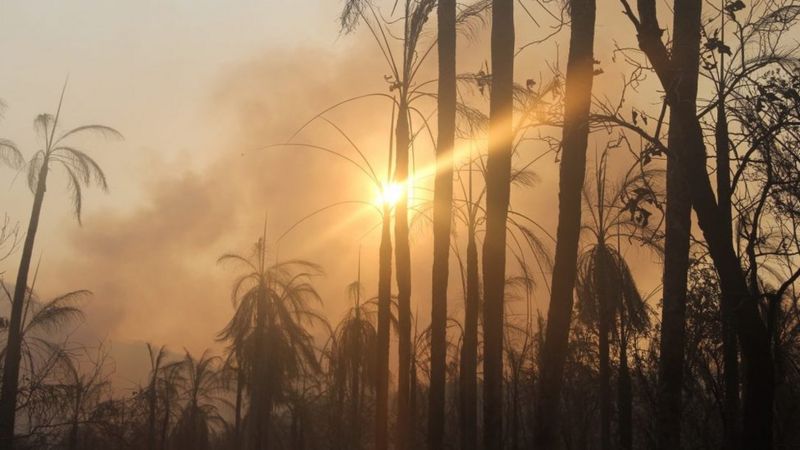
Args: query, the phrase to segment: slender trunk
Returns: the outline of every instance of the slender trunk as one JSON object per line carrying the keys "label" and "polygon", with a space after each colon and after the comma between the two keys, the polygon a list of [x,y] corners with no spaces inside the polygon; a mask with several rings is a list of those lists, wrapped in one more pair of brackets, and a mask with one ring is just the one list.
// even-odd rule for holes
{"label": "slender trunk", "polygon": [[2,387],[0,391],[0,450],[9,450],[13,448],[16,405],[21,358],[22,332],[22,317],[27,289],[28,277],[32,258],[35,239],[39,224],[46,188],[49,160],[45,157],[40,171],[29,223],[20,262],[15,285],[10,317],[2,381]]}
{"label": "slender trunk", "polygon": [[375,434],[375,450],[384,450],[388,449],[388,394],[390,335],[389,330],[390,326],[391,302],[392,249],[390,225],[391,219],[388,205],[383,205],[382,230],[379,254],[378,313],[377,338],[377,368],[376,373],[377,379],[375,383],[376,389]]}
{"label": "slender trunk", "polygon": [[[676,159],[669,156],[667,160],[666,189],[665,242],[663,277],[663,291],[657,407],[657,449],[662,450],[669,450],[681,448],[681,431],[682,397],[685,351],[686,305],[687,277],[689,269],[689,254],[691,219],[691,204],[687,188]],[[669,128],[668,145],[672,150],[686,144],[686,134],[678,126]],[[670,117],[671,123],[678,119]],[[670,154],[676,153],[670,149]]]}
{"label": "slender trunk", "polygon": [[396,144],[395,183],[403,187],[403,194],[395,206],[395,256],[398,292],[398,359],[397,429],[396,444],[398,450],[408,450],[409,425],[409,386],[411,343],[411,311],[410,304],[411,288],[410,255],[408,221],[408,172],[410,137],[408,118],[409,111],[405,93],[401,97],[396,126]]}
{"label": "slender trunk", "polygon": [[156,419],[157,397],[156,393],[157,371],[157,367],[155,367],[153,377],[152,377],[148,391],[148,444],[147,448],[150,450],[156,450]]}
{"label": "slender trunk", "polygon": [[269,389],[265,366],[266,362],[264,358],[266,345],[266,329],[267,311],[266,288],[262,287],[258,295],[256,316],[254,352],[255,356],[250,402],[252,435],[251,436],[253,450],[266,450],[268,430],[267,426],[269,413],[266,398]]}
{"label": "slender trunk", "polygon": [[541,359],[541,373],[538,394],[538,408],[534,437],[537,448],[550,449],[556,446],[559,423],[559,402],[563,381],[563,370],[566,357],[574,288],[581,217],[581,193],[585,177],[586,153],[589,130],[588,118],[590,106],[593,77],[593,50],[596,0],[571,0],[570,7],[572,22],[566,80],[565,106],[559,186],[559,215],[556,250],[546,334]]}
{"label": "slender trunk", "polygon": [[241,416],[243,395],[244,379],[244,371],[241,367],[237,367],[237,377],[236,392],[235,407],[234,440],[236,449],[242,449],[241,428]]}
{"label": "slender trunk", "polygon": [[438,54],[439,70],[437,103],[438,109],[438,132],[436,162],[436,175],[434,183],[434,210],[433,214],[434,230],[434,247],[432,279],[431,340],[431,374],[429,404],[428,445],[430,450],[443,449],[445,418],[446,350],[447,296],[449,272],[450,243],[453,190],[453,148],[455,136],[456,104],[456,0],[439,0],[437,8],[438,30]]}
{"label": "slender trunk", "polygon": [[417,369],[415,360],[412,356],[410,375],[409,401],[410,415],[409,419],[410,423],[410,437],[409,435],[410,448],[417,448],[416,432],[417,420],[417,386],[418,382],[417,377]]}
{"label": "slender trunk", "polygon": [[76,397],[73,414],[69,437],[68,448],[70,450],[77,450],[78,444],[79,420],[79,415],[81,399],[81,388],[78,384],[77,388]]}
{"label": "slender trunk", "polygon": [[471,219],[468,225],[467,264],[467,280],[465,306],[464,339],[462,348],[460,382],[461,380],[461,449],[466,450],[474,450],[478,448],[477,415],[477,373],[478,327],[478,314],[480,306],[478,254],[475,236],[475,221]]}
{"label": "slender trunk", "polygon": [[618,378],[618,424],[619,432],[620,450],[632,450],[633,446],[632,387],[627,355],[628,339],[627,332],[625,328],[626,321],[625,316],[625,308],[623,304],[620,310],[620,332],[619,336],[620,356],[620,362]]}
{"label": "slender trunk", "polygon": [[[723,447],[728,450],[735,450],[739,448],[741,428],[738,422],[740,415],[738,351],[735,323],[735,306],[730,299],[722,299],[720,306],[722,329],[723,365],[724,384],[723,419],[724,428]],[[718,104],[715,134],[717,175],[717,189],[719,213],[720,220],[724,225],[727,240],[733,242],[732,223],[729,149],[729,141],[727,117],[724,98]],[[721,82],[719,91],[724,93],[724,86]]]}
{"label": "slender trunk", "polygon": [[163,450],[167,450],[167,441],[169,426],[170,412],[170,408],[171,408],[168,396],[165,400],[164,408],[165,406],[164,415],[162,421],[161,437],[160,448]]}
{"label": "slender trunk", "polygon": [[491,51],[492,83],[490,105],[489,151],[486,168],[486,231],[483,249],[484,309],[484,446],[486,450],[503,448],[502,393],[503,371],[503,326],[506,250],[506,226],[510,193],[510,177],[513,139],[512,132],[514,48],[514,0],[494,0],[492,6]]}
{"label": "slender trunk", "polygon": [[355,357],[351,363],[351,381],[350,392],[351,396],[350,415],[351,444],[356,448],[360,448],[360,432],[361,424],[359,407],[360,403],[360,390],[361,344],[361,322],[359,310],[356,308],[356,322],[359,327],[358,333],[354,337],[354,353]]}
{"label": "slender trunk", "polygon": [[611,408],[610,375],[609,346],[610,322],[611,316],[609,310],[607,284],[608,280],[603,268],[599,268],[603,278],[599,282],[602,298],[598,299],[598,304],[600,311],[598,327],[599,333],[599,377],[600,385],[599,389],[600,397],[600,419],[601,425],[600,429],[601,433],[600,446],[601,450],[611,450]]}

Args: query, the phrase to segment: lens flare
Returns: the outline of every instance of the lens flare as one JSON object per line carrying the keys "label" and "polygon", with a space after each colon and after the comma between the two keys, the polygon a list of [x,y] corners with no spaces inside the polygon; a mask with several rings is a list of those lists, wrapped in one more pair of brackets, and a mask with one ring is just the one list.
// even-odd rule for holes
{"label": "lens flare", "polygon": [[405,184],[401,183],[384,183],[382,189],[378,194],[375,201],[379,206],[395,206],[403,197],[405,188]]}

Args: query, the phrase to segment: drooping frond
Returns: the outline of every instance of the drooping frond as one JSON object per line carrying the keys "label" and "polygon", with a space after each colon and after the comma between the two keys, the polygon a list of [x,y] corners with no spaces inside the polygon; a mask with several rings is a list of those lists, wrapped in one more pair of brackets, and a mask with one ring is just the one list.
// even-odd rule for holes
{"label": "drooping frond", "polygon": [[113,128],[108,126],[97,124],[92,124],[88,125],[85,125],[74,128],[62,134],[52,145],[57,146],[66,139],[72,136],[79,134],[89,133],[98,135],[107,139],[113,138],[114,139],[123,139],[124,137],[120,132]]}
{"label": "drooping frond", "polygon": [[340,28],[343,32],[348,33],[354,31],[357,26],[359,21],[362,16],[365,9],[371,4],[371,0],[346,0],[341,14],[339,19],[340,23]]}
{"label": "drooping frond", "polygon": [[21,153],[13,142],[9,140],[0,138],[0,162],[8,166],[13,169],[18,170],[24,167],[25,161]]}

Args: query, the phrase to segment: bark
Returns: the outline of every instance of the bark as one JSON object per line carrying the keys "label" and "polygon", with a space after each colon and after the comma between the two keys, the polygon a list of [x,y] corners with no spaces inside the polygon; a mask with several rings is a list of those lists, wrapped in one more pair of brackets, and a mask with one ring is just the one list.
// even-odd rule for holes
{"label": "bark", "polygon": [[[681,438],[681,420],[685,341],[687,276],[689,268],[689,254],[691,219],[691,204],[688,191],[675,158],[667,158],[665,232],[665,247],[663,277],[663,291],[657,409],[657,446],[659,450],[670,450],[680,448]],[[686,136],[679,127],[669,127],[668,146],[671,154],[675,153],[675,149],[686,144]],[[670,123],[677,121],[677,117],[670,117]]]}
{"label": "bark", "polygon": [[556,250],[547,325],[541,359],[541,373],[539,385],[534,439],[537,448],[550,449],[555,447],[558,434],[559,401],[563,383],[563,371],[567,350],[570,320],[572,310],[581,217],[581,193],[585,177],[586,153],[589,130],[588,117],[590,108],[593,77],[593,52],[596,0],[573,0],[570,5],[572,21],[566,80],[565,105],[559,187],[559,215]]}
{"label": "bark", "polygon": [[453,148],[455,136],[456,104],[456,0],[439,0],[437,8],[438,30],[438,55],[439,69],[437,107],[438,115],[438,131],[436,161],[436,175],[434,183],[433,240],[432,298],[431,321],[431,374],[429,404],[428,447],[432,450],[442,449],[445,423],[446,349],[447,299],[453,192]]}
{"label": "bark", "polygon": [[[740,414],[739,383],[739,364],[734,305],[730,299],[722,299],[721,306],[724,387],[723,414],[724,433],[723,440],[723,448],[730,450],[735,450],[739,448],[741,428],[738,422]],[[717,118],[715,130],[716,157],[717,171],[717,190],[719,213],[720,220],[725,224],[724,229],[728,241],[733,242],[731,198],[728,125],[724,99],[719,102],[717,110]],[[720,83],[719,92],[724,92],[724,84]]]}
{"label": "bark", "polygon": [[390,335],[391,293],[392,257],[391,233],[390,229],[391,221],[388,205],[383,206],[382,230],[379,254],[378,312],[377,339],[377,368],[376,373],[377,379],[375,383],[376,390],[375,431],[375,450],[386,450],[388,446],[388,394]]}
{"label": "bark", "polygon": [[49,162],[46,156],[40,170],[29,223],[24,244],[14,290],[3,369],[2,386],[0,393],[0,450],[12,450],[14,445],[13,440],[14,436],[16,405],[21,358],[22,334],[22,317],[27,289],[28,277],[33,254],[33,249],[42,209],[44,197],[46,192],[46,182],[49,171],[48,166]]}
{"label": "bark", "polygon": [[409,404],[409,386],[411,347],[411,311],[410,307],[411,285],[409,235],[408,224],[408,172],[410,137],[408,118],[409,111],[405,93],[401,97],[396,127],[396,144],[395,183],[403,187],[403,194],[395,206],[395,237],[396,241],[395,252],[398,293],[398,360],[397,428],[396,444],[398,450],[407,450],[410,435]]}
{"label": "bark", "polygon": [[509,204],[512,145],[513,78],[514,56],[514,0],[494,0],[492,5],[491,60],[492,84],[491,88],[489,150],[486,168],[486,231],[483,250],[484,308],[484,449],[502,449],[503,441],[502,397],[503,357],[503,322],[506,252],[506,224]]}
{"label": "bark", "polygon": [[465,310],[464,335],[461,358],[460,388],[461,402],[461,449],[466,450],[476,450],[478,445],[477,420],[477,373],[478,328],[479,296],[479,278],[478,253],[475,238],[475,222],[471,217],[468,227],[467,262],[467,280]]}

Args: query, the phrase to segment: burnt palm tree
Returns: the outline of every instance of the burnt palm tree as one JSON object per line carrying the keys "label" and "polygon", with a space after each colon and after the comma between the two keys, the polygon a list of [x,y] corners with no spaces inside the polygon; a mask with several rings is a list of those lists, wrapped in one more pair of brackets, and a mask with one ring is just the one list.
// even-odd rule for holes
{"label": "burnt palm tree", "polygon": [[657,200],[651,189],[658,172],[646,172],[641,175],[627,178],[616,187],[606,181],[608,154],[606,150],[602,155],[596,171],[594,189],[584,188],[584,197],[589,219],[583,228],[591,235],[589,244],[578,257],[578,268],[576,284],[579,317],[583,322],[597,327],[599,351],[601,449],[611,449],[611,395],[610,342],[613,335],[618,336],[620,358],[618,382],[619,386],[618,419],[620,448],[629,450],[632,446],[632,411],[631,382],[627,356],[627,350],[632,334],[643,331],[650,325],[646,307],[620,248],[623,237],[627,243],[634,239],[661,253],[659,243],[653,238],[647,205],[656,206]]}
{"label": "burnt palm tree", "polygon": [[431,336],[431,380],[429,402],[428,445],[431,450],[443,448],[445,414],[447,299],[453,195],[453,150],[456,126],[456,0],[439,0],[437,8],[439,76],[438,81],[438,133],[436,157],[436,173],[434,185],[434,247],[432,277]]}
{"label": "burnt palm tree", "polygon": [[183,373],[182,394],[186,402],[178,418],[172,438],[174,448],[181,450],[206,450],[210,448],[210,437],[213,427],[224,422],[218,411],[218,406],[221,402],[222,382],[219,357],[211,356],[207,350],[197,359],[187,351],[185,357],[179,364],[180,369]]}
{"label": "burnt palm tree", "polygon": [[572,0],[569,4],[571,19],[570,44],[566,75],[562,148],[559,176],[559,215],[554,266],[546,332],[541,359],[541,374],[537,401],[538,409],[534,434],[537,446],[550,449],[555,446],[558,427],[558,412],[563,378],[562,374],[567,353],[574,286],[577,269],[577,258],[581,219],[581,194],[585,175],[586,153],[589,131],[589,117],[594,70],[594,54],[593,50],[596,9],[596,0]]}
{"label": "burnt palm tree", "polygon": [[157,428],[156,424],[158,400],[158,383],[167,353],[165,345],[157,349],[148,342],[147,347],[150,365],[150,373],[147,388],[147,397],[148,417],[147,428],[148,432],[147,437],[147,448],[150,450],[156,450],[156,440]]}
{"label": "burnt palm tree", "polygon": [[246,256],[227,254],[219,258],[220,263],[232,263],[242,268],[243,272],[234,283],[232,300],[236,306],[234,316],[220,334],[220,339],[229,342],[232,349],[240,352],[250,394],[251,445],[258,450],[268,448],[273,406],[282,400],[282,394],[286,392],[294,377],[307,367],[319,371],[312,334],[303,326],[316,323],[325,323],[321,317],[311,309],[311,302],[320,303],[321,299],[311,282],[312,278],[321,274],[321,269],[316,265],[307,261],[291,260],[270,265],[267,260],[265,235],[255,244],[250,255]]}
{"label": "burnt palm tree", "polygon": [[333,382],[336,390],[337,401],[340,406],[340,412],[344,414],[344,403],[349,402],[349,443],[352,448],[361,448],[362,410],[368,389],[374,391],[377,342],[377,332],[374,322],[374,315],[369,303],[363,301],[363,288],[360,282],[360,267],[359,269],[359,279],[348,287],[348,294],[353,304],[335,330],[331,354],[331,363],[333,374]]}
{"label": "burnt palm tree", "polygon": [[510,193],[513,138],[512,122],[513,108],[514,30],[514,0],[494,0],[492,4],[491,53],[491,82],[489,148],[486,169],[486,231],[483,250],[484,311],[484,449],[502,448],[502,439],[503,320],[506,255],[506,231]]}
{"label": "burnt palm tree", "polygon": [[63,132],[59,131],[61,107],[63,102],[64,90],[61,95],[55,115],[45,114],[39,115],[33,123],[42,141],[43,148],[35,153],[28,164],[27,173],[28,186],[34,194],[34,200],[23,248],[15,285],[9,324],[8,340],[3,369],[2,388],[0,395],[0,448],[9,449],[13,447],[13,440],[22,340],[22,318],[35,239],[42,211],[45,194],[47,190],[47,179],[52,169],[62,169],[66,174],[76,217],[80,223],[84,187],[94,184],[107,191],[105,175],[96,162],[86,153],[71,143],[74,139],[90,133],[113,137],[122,137],[115,129],[101,125],[84,125]]}

